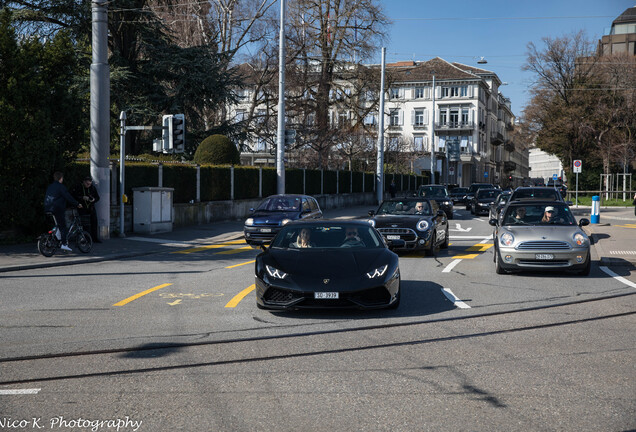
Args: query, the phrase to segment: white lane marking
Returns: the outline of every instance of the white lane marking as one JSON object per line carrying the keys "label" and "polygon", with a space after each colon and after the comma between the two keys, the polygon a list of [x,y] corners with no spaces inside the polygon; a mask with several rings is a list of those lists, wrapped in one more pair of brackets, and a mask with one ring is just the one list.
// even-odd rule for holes
{"label": "white lane marking", "polygon": [[489,241],[493,240],[493,238],[491,234],[490,236],[483,238],[481,242],[483,244],[488,242]]}
{"label": "white lane marking", "polygon": [[603,266],[600,266],[600,269],[613,278],[633,288],[636,288],[636,283],[634,283],[622,277],[615,273],[607,267]]}
{"label": "white lane marking", "polygon": [[442,291],[445,296],[451,301],[452,301],[455,306],[459,308],[464,309],[470,308],[470,306],[465,303],[455,296],[450,289],[444,288],[443,287]]}
{"label": "white lane marking", "polygon": [[18,395],[33,394],[37,394],[42,389],[38,388],[34,388],[30,389],[0,389],[0,395]]}
{"label": "white lane marking", "polygon": [[456,228],[455,229],[451,229],[451,231],[468,232],[472,230],[472,227],[469,227],[465,229],[461,228],[461,226],[459,223],[455,223]]}
{"label": "white lane marking", "polygon": [[451,271],[461,260],[462,259],[456,259],[453,261],[442,270],[443,273],[446,273]]}

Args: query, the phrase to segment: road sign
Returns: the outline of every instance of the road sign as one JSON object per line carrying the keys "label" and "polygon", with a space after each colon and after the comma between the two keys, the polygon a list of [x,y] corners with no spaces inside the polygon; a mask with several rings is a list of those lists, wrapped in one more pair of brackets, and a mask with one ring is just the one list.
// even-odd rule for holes
{"label": "road sign", "polygon": [[573,172],[576,173],[581,173],[582,171],[582,161],[580,160],[574,160],[573,165]]}
{"label": "road sign", "polygon": [[484,173],[484,178],[487,178],[488,177],[488,173],[486,170]]}
{"label": "road sign", "polygon": [[552,179],[556,181],[558,178],[558,174],[553,174]]}
{"label": "road sign", "polygon": [[452,167],[449,167],[449,173],[450,175],[454,175],[454,167],[450,166]]}

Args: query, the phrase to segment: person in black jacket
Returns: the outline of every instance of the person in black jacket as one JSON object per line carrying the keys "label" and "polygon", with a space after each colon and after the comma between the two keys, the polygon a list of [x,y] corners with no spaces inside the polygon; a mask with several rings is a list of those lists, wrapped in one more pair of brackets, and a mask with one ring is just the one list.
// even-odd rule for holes
{"label": "person in black jacket", "polygon": [[90,218],[90,232],[93,242],[98,243],[102,243],[98,236],[98,223],[95,204],[99,201],[100,197],[95,186],[94,187],[92,178],[90,175],[85,177],[82,181],[74,186],[71,190],[71,194],[76,200],[82,204],[82,209],[79,210],[80,215],[88,215]]}
{"label": "person in black jacket", "polygon": [[68,248],[67,239],[68,229],[66,225],[65,210],[68,203],[75,207],[81,208],[81,204],[71,196],[71,195],[63,184],[63,173],[57,171],[53,175],[54,179],[53,183],[49,185],[46,191],[44,203],[44,211],[53,213],[60,231],[62,244],[61,249],[67,251],[73,250],[69,246]]}

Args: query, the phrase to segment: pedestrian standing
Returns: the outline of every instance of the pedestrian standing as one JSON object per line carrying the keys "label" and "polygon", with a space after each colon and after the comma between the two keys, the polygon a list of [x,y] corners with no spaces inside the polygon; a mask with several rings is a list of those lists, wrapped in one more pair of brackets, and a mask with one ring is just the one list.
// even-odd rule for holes
{"label": "pedestrian standing", "polygon": [[96,188],[93,184],[92,176],[88,175],[71,189],[71,194],[78,202],[82,203],[82,209],[79,210],[79,214],[83,216],[89,216],[90,225],[89,229],[93,242],[97,243],[101,243],[98,234],[98,222],[95,204],[99,201],[100,197]]}
{"label": "pedestrian standing", "polygon": [[636,194],[635,192],[634,197],[633,204],[635,207],[634,212],[636,217]]}
{"label": "pedestrian standing", "polygon": [[67,189],[63,184],[63,172],[56,171],[53,176],[54,180],[53,183],[48,186],[45,196],[44,207],[45,212],[51,212],[54,216],[61,235],[61,249],[67,251],[72,251],[67,242],[68,229],[66,225],[65,210],[68,203],[74,207],[81,208],[81,204],[71,196]]}

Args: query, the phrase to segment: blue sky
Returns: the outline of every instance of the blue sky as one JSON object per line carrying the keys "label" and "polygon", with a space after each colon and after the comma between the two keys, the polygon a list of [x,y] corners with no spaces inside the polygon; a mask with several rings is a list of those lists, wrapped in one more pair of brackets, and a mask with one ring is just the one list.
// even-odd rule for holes
{"label": "blue sky", "polygon": [[[437,56],[449,61],[455,61],[493,71],[508,85],[501,88],[502,93],[511,99],[514,114],[520,116],[523,108],[529,101],[528,88],[533,78],[532,74],[520,70],[526,59],[527,44],[533,41],[538,48],[543,48],[542,37],[557,37],[583,30],[590,39],[598,40],[611,25],[612,21],[629,7],[636,6],[636,0],[541,0],[527,1],[505,0],[457,0],[448,2],[425,0],[382,0],[385,12],[392,21],[387,44],[387,62],[414,60],[425,61]],[[484,65],[477,64],[477,60],[482,56],[489,62]],[[380,50],[372,62],[380,62]]]}

